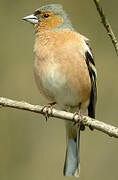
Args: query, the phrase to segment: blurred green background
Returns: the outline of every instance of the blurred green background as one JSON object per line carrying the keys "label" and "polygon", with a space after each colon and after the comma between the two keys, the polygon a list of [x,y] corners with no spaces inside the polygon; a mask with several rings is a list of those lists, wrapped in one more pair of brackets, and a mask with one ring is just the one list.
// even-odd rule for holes
{"label": "blurred green background", "polygon": [[[42,105],[47,103],[45,99],[41,97],[35,83],[33,73],[33,56],[34,34],[32,25],[26,23],[21,20],[23,17],[32,13],[36,9],[42,5],[49,3],[61,3],[70,16],[73,24],[77,31],[88,37],[95,56],[95,60],[98,72],[98,89],[97,118],[107,123],[112,124],[118,127],[118,112],[117,108],[118,98],[118,60],[111,42],[108,37],[98,15],[98,13],[92,0],[40,0],[30,0],[26,1],[22,0],[1,0],[0,3],[0,96]],[[28,112],[4,108],[0,108],[0,180],[56,180],[65,179],[63,176],[63,168],[65,152],[65,146],[66,142],[65,133],[64,121],[54,119],[50,118],[47,123],[42,115],[35,114]],[[101,179],[108,180],[114,180],[118,179],[118,140],[114,138],[111,138],[104,134],[95,130],[91,133],[87,127],[85,132],[81,132],[81,173],[80,180],[97,180]],[[101,3],[116,35],[118,38],[118,26],[117,13],[118,1],[114,0],[110,1],[104,0]],[[74,177],[65,177],[69,179],[74,179]]]}

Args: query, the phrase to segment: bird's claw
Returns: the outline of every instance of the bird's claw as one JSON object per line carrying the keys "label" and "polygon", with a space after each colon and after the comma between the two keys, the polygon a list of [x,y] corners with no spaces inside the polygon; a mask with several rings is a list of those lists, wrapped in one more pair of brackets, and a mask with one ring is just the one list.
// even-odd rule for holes
{"label": "bird's claw", "polygon": [[48,105],[44,105],[41,111],[42,111],[42,112],[45,117],[47,123],[47,120],[50,116],[52,113],[52,106],[56,104],[56,102],[52,102],[54,103],[49,103]]}
{"label": "bird's claw", "polygon": [[83,131],[84,129],[85,131],[85,125],[82,124],[83,119],[82,116],[81,111],[77,112],[75,112],[73,116],[73,120],[75,120],[74,125],[79,124],[77,125],[81,128],[79,129]]}
{"label": "bird's claw", "polygon": [[94,129],[90,124],[89,129],[93,131]]}

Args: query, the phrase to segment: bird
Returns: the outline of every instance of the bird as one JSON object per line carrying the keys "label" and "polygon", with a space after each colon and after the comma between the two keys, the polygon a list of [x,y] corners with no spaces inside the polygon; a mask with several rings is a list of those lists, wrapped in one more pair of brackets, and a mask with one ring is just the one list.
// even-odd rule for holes
{"label": "bird", "polygon": [[[82,114],[83,113],[87,113],[91,118],[95,118],[95,110],[97,98],[97,87],[96,83],[97,77],[97,73],[94,60],[91,49],[88,43],[88,38],[76,31],[72,25],[71,21],[68,15],[63,8],[62,4],[47,4],[37,9],[30,15],[24,17],[23,20],[27,21],[33,25],[35,34],[34,57],[34,74],[36,82],[41,94],[47,98],[49,102],[57,104],[61,110],[69,111],[69,112]],[[66,145],[66,153],[63,173],[65,177],[72,175],[76,177],[80,176],[80,134],[81,127],[79,125],[75,125],[71,122],[65,121],[66,131]]]}

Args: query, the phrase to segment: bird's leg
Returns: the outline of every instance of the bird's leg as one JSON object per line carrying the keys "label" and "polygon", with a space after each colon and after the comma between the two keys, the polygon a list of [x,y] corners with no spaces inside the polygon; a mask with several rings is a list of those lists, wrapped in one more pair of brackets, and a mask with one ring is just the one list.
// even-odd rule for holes
{"label": "bird's leg", "polygon": [[[79,127],[80,127],[80,130],[82,130],[82,131],[85,130],[85,125],[82,124],[82,121],[83,119],[82,119],[82,113],[81,113],[81,110],[80,110],[81,108],[80,108],[81,107],[81,103],[79,104],[79,111],[74,113],[74,115],[73,115],[73,120],[76,120],[76,122],[74,122],[74,126],[75,124],[78,124]],[[76,118],[77,115],[77,118]],[[77,119],[77,120],[76,119]]]}
{"label": "bird's leg", "polygon": [[[79,111],[74,113],[73,118],[73,120],[77,119],[76,122],[74,122],[74,126],[75,124],[79,124],[77,125],[81,128],[79,129],[83,131],[84,129],[85,131],[85,125],[82,124],[82,119],[83,121],[82,116],[82,114],[80,110]],[[77,118],[76,117],[77,115]]]}
{"label": "bird's leg", "polygon": [[55,106],[56,102],[50,102],[52,103],[48,103],[48,105],[44,105],[41,111],[42,111],[42,112],[45,117],[47,123],[47,120],[52,113],[52,108],[54,104]]}

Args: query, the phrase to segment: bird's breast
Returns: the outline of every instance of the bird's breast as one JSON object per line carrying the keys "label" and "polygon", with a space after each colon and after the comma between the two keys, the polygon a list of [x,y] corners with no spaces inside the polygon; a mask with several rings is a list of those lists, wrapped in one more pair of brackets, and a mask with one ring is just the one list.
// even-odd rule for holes
{"label": "bird's breast", "polygon": [[83,55],[81,54],[78,41],[72,40],[74,41],[67,40],[66,41],[64,37],[65,43],[59,40],[63,38],[59,35],[58,38],[52,38],[52,42],[50,37],[45,39],[45,43],[41,40],[36,42],[34,51],[35,53],[35,63],[34,65],[36,81],[39,88],[42,93],[51,100],[63,105],[77,106],[79,103],[83,103],[89,100],[90,96],[91,88],[91,83],[90,79],[87,65]]}
{"label": "bird's breast", "polygon": [[[50,99],[50,100],[55,101],[59,104],[68,105],[73,105],[78,104],[79,100],[78,93],[77,95],[77,90],[72,87],[71,86],[68,81],[67,74],[62,72],[64,71],[62,69],[61,71],[59,64],[54,63],[54,62],[49,63],[44,62],[40,64],[36,65],[38,63],[34,62],[36,63],[35,66],[34,70],[35,74],[35,78],[38,86],[40,90],[44,95]],[[41,66],[38,68],[36,67]]]}

